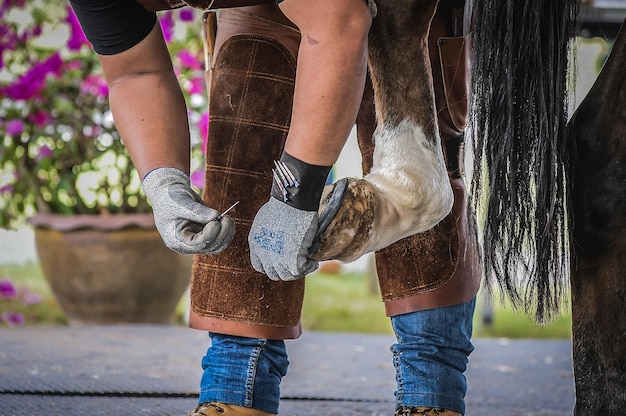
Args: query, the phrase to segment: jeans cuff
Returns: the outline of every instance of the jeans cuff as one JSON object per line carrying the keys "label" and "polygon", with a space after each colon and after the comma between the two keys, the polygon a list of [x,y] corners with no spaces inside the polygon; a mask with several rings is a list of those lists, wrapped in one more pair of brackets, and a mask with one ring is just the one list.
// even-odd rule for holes
{"label": "jeans cuff", "polygon": [[426,407],[441,408],[458,412],[464,415],[465,411],[465,403],[464,398],[460,398],[444,395],[435,395],[428,393],[413,393],[409,394],[403,394],[401,402],[398,406],[415,407]]}

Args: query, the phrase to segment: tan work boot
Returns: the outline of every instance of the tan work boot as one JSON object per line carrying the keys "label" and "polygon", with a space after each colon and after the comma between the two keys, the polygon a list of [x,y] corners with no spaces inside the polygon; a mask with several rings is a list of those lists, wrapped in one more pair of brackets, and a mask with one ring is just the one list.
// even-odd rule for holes
{"label": "tan work boot", "polygon": [[251,408],[240,406],[220,403],[214,402],[209,403],[204,403],[199,405],[189,416],[262,416],[276,416],[276,415]]}
{"label": "tan work boot", "polygon": [[440,408],[420,407],[401,407],[396,410],[394,416],[462,416],[461,413],[454,411]]}

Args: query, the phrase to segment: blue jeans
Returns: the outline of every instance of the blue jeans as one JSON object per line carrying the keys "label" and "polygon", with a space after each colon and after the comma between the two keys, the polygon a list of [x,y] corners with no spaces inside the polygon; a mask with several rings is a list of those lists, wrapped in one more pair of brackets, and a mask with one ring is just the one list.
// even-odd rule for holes
{"label": "blue jeans", "polygon": [[444,408],[465,414],[465,394],[468,387],[464,373],[467,367],[468,357],[474,348],[471,342],[472,330],[472,322],[475,305],[475,299],[464,304],[414,312],[392,317],[392,325],[398,342],[391,347],[397,382],[396,407],[409,406]]}
{"label": "blue jeans", "polygon": [[[391,348],[397,375],[397,407],[408,406],[442,407],[464,413],[464,395],[467,387],[464,372],[473,346],[470,340],[472,331],[472,318],[475,304],[474,299],[466,304],[409,313],[390,318],[398,341]],[[278,413],[281,378],[287,374],[288,361],[285,343],[281,341],[240,337],[210,333],[212,344],[202,361],[203,371],[199,403],[218,402],[248,407],[274,414]]]}
{"label": "blue jeans", "polygon": [[278,410],[281,378],[287,374],[288,360],[284,341],[248,338],[210,333],[211,345],[202,361],[204,371],[201,381],[199,403],[218,402],[254,408],[266,412],[276,414]]}

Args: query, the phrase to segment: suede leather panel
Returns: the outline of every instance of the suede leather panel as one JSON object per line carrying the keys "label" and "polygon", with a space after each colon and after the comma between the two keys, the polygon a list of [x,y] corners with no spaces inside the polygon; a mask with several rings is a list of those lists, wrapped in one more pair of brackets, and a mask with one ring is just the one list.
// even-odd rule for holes
{"label": "suede leather panel", "polygon": [[474,234],[470,232],[468,221],[473,221],[474,217],[468,209],[468,198],[463,178],[452,178],[451,183],[455,199],[452,212],[433,229],[400,241],[376,254],[381,291],[387,314],[392,316],[419,310],[455,305],[467,302],[475,296],[479,288],[481,279],[481,271]]}
{"label": "suede leather panel", "polygon": [[211,85],[209,138],[207,147],[204,202],[221,211],[238,200],[242,202],[228,214],[235,220],[237,229],[233,243],[223,252],[214,256],[197,255],[194,260],[191,288],[191,309],[190,325],[196,328],[237,335],[277,338],[294,338],[300,335],[299,321],[304,291],[304,280],[289,282],[274,282],[251,268],[247,238],[255,213],[270,197],[273,161],[279,159],[286,139],[291,116],[296,64],[295,59],[286,47],[271,37],[258,34],[238,34],[220,43],[218,26],[217,44],[221,45],[214,61]]}
{"label": "suede leather panel", "polygon": [[452,9],[454,1],[448,0],[441,0],[432,21],[429,33],[428,44],[433,80],[434,95],[440,134],[443,141],[449,138],[462,134],[466,126],[469,109],[470,74],[471,70],[469,37],[450,37],[454,30],[452,26]]}

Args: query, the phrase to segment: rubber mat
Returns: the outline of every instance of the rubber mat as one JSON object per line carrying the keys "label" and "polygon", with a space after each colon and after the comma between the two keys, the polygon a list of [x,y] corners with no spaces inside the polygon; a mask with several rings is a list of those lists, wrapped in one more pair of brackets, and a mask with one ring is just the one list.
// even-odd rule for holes
{"label": "rubber mat", "polygon": [[[130,325],[124,326],[48,327],[0,328],[0,416],[43,414],[47,416],[102,415],[187,415],[195,405],[201,371],[200,362],[211,342],[205,333],[181,327]],[[394,341],[393,337],[382,335],[312,333],[287,343],[290,361],[289,373],[282,382],[281,415],[378,416],[393,415],[395,379],[389,348]],[[491,416],[495,414],[553,416],[571,414],[574,396],[570,341],[562,341],[477,339],[467,372],[468,386],[466,416]]]}
{"label": "rubber mat", "polygon": [[[0,393],[29,393],[103,395],[168,395],[176,397],[185,397],[197,394],[201,372],[200,362],[210,343],[206,334],[185,328],[149,326],[41,328],[36,336],[31,330],[16,329],[11,337],[0,337],[2,349],[2,365],[0,369]],[[283,380],[282,393],[284,398],[342,399],[374,401],[393,399],[394,377],[389,348],[394,338],[382,336],[347,335],[339,337],[332,334],[305,334],[299,341],[287,341],[290,363],[289,375]],[[34,335],[42,341],[33,340]]]}
{"label": "rubber mat", "polygon": [[201,373],[200,360],[210,343],[206,333],[177,327],[143,326],[112,326],[90,327],[45,327],[34,329],[13,329],[0,332],[1,365],[0,370],[0,392],[23,392],[95,394],[114,393],[133,393],[154,394],[159,393],[196,394]]}
{"label": "rubber mat", "polygon": [[[187,415],[196,407],[196,401],[192,399],[153,398],[85,397],[18,396],[0,395],[0,411],[2,416],[30,416],[42,414],[46,416],[127,416],[145,415],[156,416],[182,416]],[[283,400],[280,405],[280,416],[391,416],[394,412],[393,403],[371,403],[367,402],[331,401]]]}

